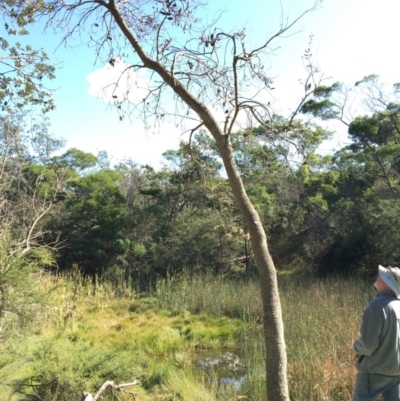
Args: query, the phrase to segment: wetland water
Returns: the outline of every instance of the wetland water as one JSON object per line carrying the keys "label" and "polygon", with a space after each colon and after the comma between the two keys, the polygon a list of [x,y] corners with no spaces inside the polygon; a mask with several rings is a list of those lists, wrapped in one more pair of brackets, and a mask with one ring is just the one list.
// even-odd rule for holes
{"label": "wetland water", "polygon": [[243,360],[239,349],[233,350],[210,350],[197,352],[194,356],[193,361],[194,368],[199,371],[206,374],[211,378],[217,381],[219,385],[233,386],[238,393],[247,379],[247,370]]}

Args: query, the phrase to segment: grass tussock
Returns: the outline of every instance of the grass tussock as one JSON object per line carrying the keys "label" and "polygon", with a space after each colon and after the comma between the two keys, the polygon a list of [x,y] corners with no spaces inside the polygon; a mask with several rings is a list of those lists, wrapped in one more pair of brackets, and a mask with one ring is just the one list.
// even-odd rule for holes
{"label": "grass tussock", "polygon": [[[139,400],[222,401],[245,399],[257,401],[265,400],[265,350],[262,331],[262,314],[258,282],[254,280],[235,280],[212,276],[194,277],[184,276],[158,281],[154,290],[140,296],[133,291],[118,292],[110,284],[85,279],[76,272],[68,277],[41,276],[40,293],[47,298],[47,307],[42,309],[26,333],[21,333],[0,344],[0,400],[25,401],[36,398],[45,401],[79,401],[82,389],[94,393],[106,379],[118,383],[139,379],[140,385],[135,388]],[[288,355],[288,373],[292,401],[343,401],[351,398],[355,372],[352,344],[357,336],[363,309],[373,296],[372,286],[359,279],[339,279],[320,280],[310,277],[294,275],[281,277],[279,281]],[[219,373],[200,372],[193,368],[193,359],[200,349],[234,349],[241,348],[241,357],[246,366],[246,378],[239,389],[221,384]],[[133,400],[130,394],[118,394],[119,399],[111,390],[104,394],[103,400]]]}

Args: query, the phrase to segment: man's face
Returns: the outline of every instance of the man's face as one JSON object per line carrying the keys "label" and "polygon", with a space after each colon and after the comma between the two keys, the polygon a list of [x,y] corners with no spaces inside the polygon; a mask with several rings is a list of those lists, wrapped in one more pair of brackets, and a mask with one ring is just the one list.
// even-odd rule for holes
{"label": "man's face", "polygon": [[380,276],[378,274],[376,281],[374,283],[374,287],[379,291],[383,291],[389,289],[389,288],[386,283],[382,280]]}

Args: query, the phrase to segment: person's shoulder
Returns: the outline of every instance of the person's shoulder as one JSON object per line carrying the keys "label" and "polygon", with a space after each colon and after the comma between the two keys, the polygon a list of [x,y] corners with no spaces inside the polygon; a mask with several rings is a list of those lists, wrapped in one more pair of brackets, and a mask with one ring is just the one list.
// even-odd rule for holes
{"label": "person's shoulder", "polygon": [[384,307],[388,302],[388,297],[387,297],[383,294],[377,294],[379,295],[375,298],[368,304],[367,309],[376,309]]}
{"label": "person's shoulder", "polygon": [[384,307],[390,303],[398,300],[398,298],[394,296],[394,295],[387,291],[377,294],[376,298],[370,302],[369,306],[374,307]]}

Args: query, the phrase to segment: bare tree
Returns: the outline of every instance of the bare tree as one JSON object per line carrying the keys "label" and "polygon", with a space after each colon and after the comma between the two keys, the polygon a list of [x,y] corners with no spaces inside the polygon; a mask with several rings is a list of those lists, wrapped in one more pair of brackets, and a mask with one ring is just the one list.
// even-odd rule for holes
{"label": "bare tree", "polygon": [[120,119],[135,112],[144,118],[147,127],[160,125],[164,121],[173,121],[178,126],[184,127],[192,136],[195,131],[204,128],[212,135],[218,147],[235,199],[247,226],[260,276],[267,358],[267,400],[289,400],[286,353],[280,300],[278,290],[276,271],[268,249],[266,235],[258,215],[247,195],[235,161],[230,138],[232,132],[240,128],[250,129],[261,124],[268,131],[273,123],[266,95],[273,89],[273,81],[267,74],[269,55],[274,51],[272,45],[277,39],[288,35],[295,24],[305,14],[317,8],[322,0],[316,0],[313,6],[297,18],[291,21],[282,17],[279,29],[273,34],[259,34],[263,38],[260,44],[251,49],[246,46],[246,29],[233,32],[228,32],[217,27],[218,18],[203,28],[196,15],[197,9],[203,6],[200,0],[75,0],[67,2],[63,0],[47,1],[52,12],[48,17],[48,25],[64,33],[65,44],[75,34],[81,38],[81,42],[93,47],[97,59],[107,63],[110,70],[117,69],[121,72],[115,82],[104,89],[120,112]]}
{"label": "bare tree", "polygon": [[[23,126],[25,122],[23,113],[9,114],[0,118],[1,127],[0,132],[0,240],[10,235],[13,240],[9,251],[14,254],[24,255],[33,248],[39,247],[53,250],[60,246],[57,242],[45,244],[44,238],[47,233],[41,222],[49,215],[65,186],[67,169],[59,166],[53,166],[50,162],[50,156],[45,153],[54,151],[53,147],[57,148],[63,145],[63,141],[55,139],[42,130],[42,126],[37,126],[37,132],[31,129],[32,137],[26,133]],[[29,147],[33,147],[38,156],[31,156],[28,151]]]}

